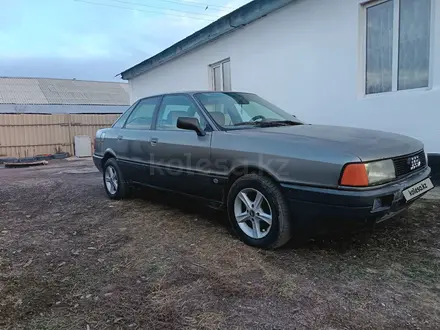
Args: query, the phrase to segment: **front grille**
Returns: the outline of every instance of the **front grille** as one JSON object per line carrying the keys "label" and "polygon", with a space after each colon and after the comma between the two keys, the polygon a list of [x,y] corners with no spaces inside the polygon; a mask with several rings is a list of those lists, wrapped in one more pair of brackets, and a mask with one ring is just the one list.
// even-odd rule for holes
{"label": "front grille", "polygon": [[413,172],[416,172],[426,167],[427,164],[425,154],[423,149],[422,151],[412,154],[404,156],[394,158],[393,161],[395,168],[397,178],[401,177]]}

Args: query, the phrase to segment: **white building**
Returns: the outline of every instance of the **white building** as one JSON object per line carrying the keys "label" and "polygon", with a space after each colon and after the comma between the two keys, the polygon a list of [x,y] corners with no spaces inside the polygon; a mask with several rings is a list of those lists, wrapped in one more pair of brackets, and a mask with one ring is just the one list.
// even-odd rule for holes
{"label": "white building", "polygon": [[401,133],[421,139],[429,153],[440,153],[440,0],[385,0],[375,1],[339,0],[255,0],[154,56],[122,73],[122,78],[129,81],[131,102],[143,97],[164,92],[216,89],[254,92],[308,123],[342,125],[376,129]]}

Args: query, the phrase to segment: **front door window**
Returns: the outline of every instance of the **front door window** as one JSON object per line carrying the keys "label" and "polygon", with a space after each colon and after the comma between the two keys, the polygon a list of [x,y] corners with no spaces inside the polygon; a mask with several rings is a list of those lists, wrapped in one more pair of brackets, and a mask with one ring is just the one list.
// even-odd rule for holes
{"label": "front door window", "polygon": [[197,107],[192,100],[188,97],[184,95],[170,95],[164,97],[163,101],[158,113],[157,119],[156,130],[180,130],[177,126],[177,121],[179,117],[193,117],[198,119],[201,127],[203,128],[207,126],[205,121],[198,111]]}

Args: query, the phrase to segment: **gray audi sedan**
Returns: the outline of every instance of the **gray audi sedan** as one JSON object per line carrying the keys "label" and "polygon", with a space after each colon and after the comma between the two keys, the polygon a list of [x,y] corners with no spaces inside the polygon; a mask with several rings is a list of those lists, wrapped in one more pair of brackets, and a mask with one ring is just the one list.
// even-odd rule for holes
{"label": "gray audi sedan", "polygon": [[318,219],[335,220],[341,219],[369,223],[379,222],[397,215],[433,187],[424,147],[420,141],[403,135],[363,129],[307,124],[253,93],[200,91],[152,96],[136,101],[111,127],[97,131],[95,142],[94,163],[103,174],[104,187],[108,196],[114,200],[127,197],[131,186],[142,185],[191,196],[215,207],[226,208],[232,226],[241,240],[250,245],[270,249],[279,247],[288,242],[296,225],[311,223]]}

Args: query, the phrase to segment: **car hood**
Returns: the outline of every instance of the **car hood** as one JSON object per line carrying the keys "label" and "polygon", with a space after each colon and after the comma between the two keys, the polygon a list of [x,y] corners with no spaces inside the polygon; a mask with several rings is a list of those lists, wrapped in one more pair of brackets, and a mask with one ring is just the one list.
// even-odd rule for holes
{"label": "car hood", "polygon": [[346,127],[319,125],[299,125],[295,126],[287,126],[263,128],[257,128],[235,131],[235,133],[249,135],[270,135],[274,138],[283,140],[288,139],[295,143],[295,139],[308,139],[313,141],[313,144],[323,144],[327,147],[334,147],[335,149],[349,153],[358,157],[363,161],[367,161],[388,158],[410,154],[419,151],[424,147],[422,142],[418,140],[404,135],[374,130]]}

